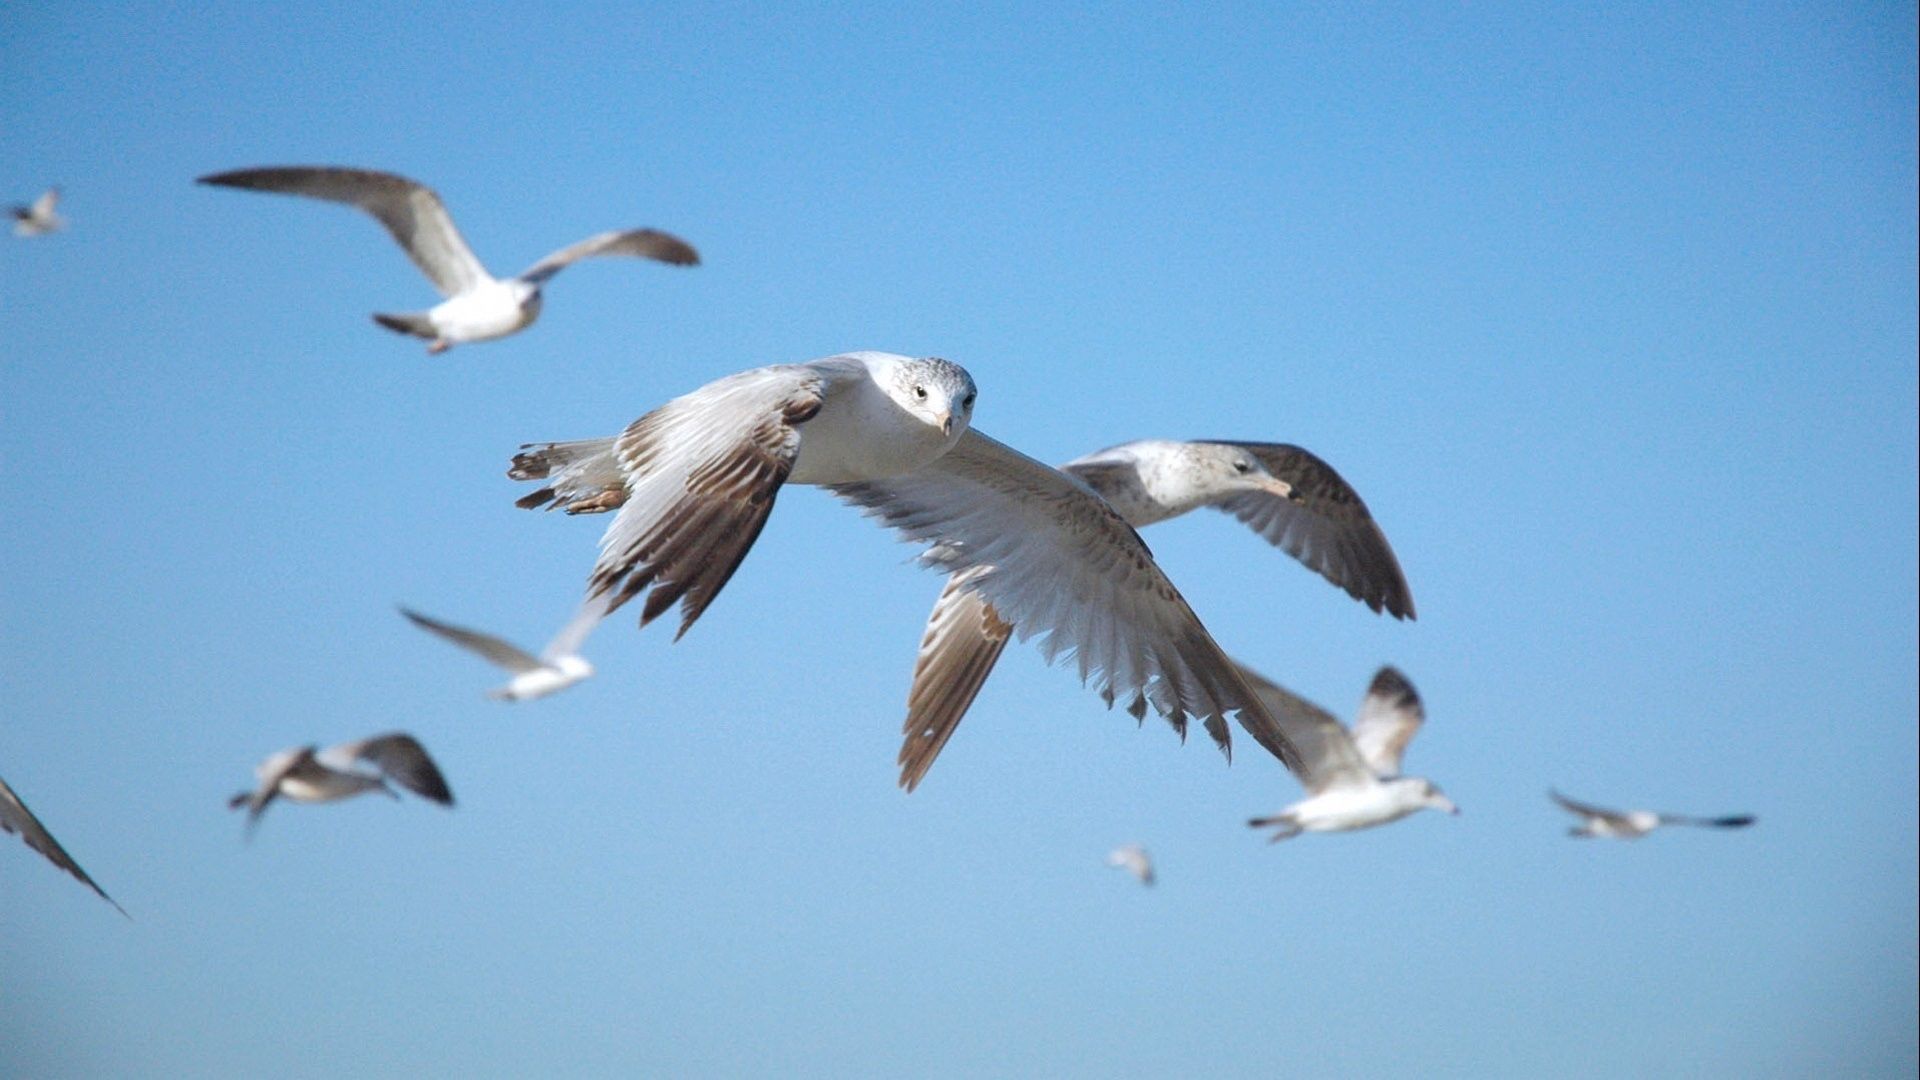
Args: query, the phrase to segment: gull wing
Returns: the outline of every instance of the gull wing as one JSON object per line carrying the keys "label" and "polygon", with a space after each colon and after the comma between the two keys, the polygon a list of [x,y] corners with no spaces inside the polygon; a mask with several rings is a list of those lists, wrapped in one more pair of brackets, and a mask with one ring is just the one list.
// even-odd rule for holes
{"label": "gull wing", "polygon": [[520,279],[536,285],[543,284],[571,264],[584,258],[617,255],[637,256],[680,266],[699,265],[699,256],[691,245],[668,233],[651,229],[636,229],[601,233],[545,256],[519,275]]}
{"label": "gull wing", "polygon": [[43,220],[50,219],[54,214],[60,195],[60,188],[56,186],[49,188],[36,199],[28,210],[36,218]]}
{"label": "gull wing", "polygon": [[442,773],[421,744],[410,735],[399,731],[331,747],[320,756],[328,761],[365,762],[377,768],[382,774],[419,795],[448,806],[453,805],[454,799]]}
{"label": "gull wing", "polygon": [[1296,770],[1307,793],[1315,795],[1341,787],[1366,785],[1374,780],[1375,774],[1347,730],[1334,715],[1317,705],[1292,693],[1241,663],[1239,670],[1246,682],[1260,697],[1266,708],[1301,754],[1303,768]]}
{"label": "gull wing", "polygon": [[1753,815],[1744,814],[1714,817],[1700,817],[1681,815],[1659,814],[1659,819],[1662,825],[1683,825],[1699,827],[1724,828],[1738,828],[1752,825],[1758,819]]}
{"label": "gull wing", "polygon": [[522,509],[562,509],[569,514],[606,512],[625,504],[627,496],[625,475],[616,452],[616,438],[604,438],[540,444],[523,444],[513,458],[507,477],[517,481],[540,479],[549,481],[548,485],[515,501]]}
{"label": "gull wing", "polygon": [[1561,794],[1556,790],[1549,790],[1550,797],[1565,810],[1583,818],[1600,820],[1610,822],[1618,828],[1627,828],[1630,824],[1627,815],[1620,811],[1603,808],[1574,800]]}
{"label": "gull wing", "polygon": [[0,831],[18,834],[29,847],[91,889],[123,915],[128,915],[80,866],[64,849],[4,780],[0,778]]}
{"label": "gull wing", "polygon": [[1391,547],[1357,492],[1327,463],[1300,447],[1284,444],[1216,440],[1251,451],[1272,475],[1293,487],[1291,499],[1260,492],[1238,494],[1214,504],[1260,533],[1263,537],[1377,612],[1384,610],[1398,618],[1415,618],[1414,606],[1407,583]]}
{"label": "gull wing", "polygon": [[721,590],[759,534],[799,452],[799,426],[818,413],[833,377],[834,364],[818,362],[762,368],[729,376],[672,401],[635,421],[616,441],[615,453],[627,478],[628,498],[601,538],[601,553],[589,580],[588,598],[606,596],[609,613],[642,592],[647,593],[640,622],[644,626],[679,600],[682,614],[677,637],[684,634]]}
{"label": "gull wing", "polygon": [[398,610],[409,620],[416,625],[481,656],[490,662],[515,674],[536,670],[546,666],[543,660],[498,637],[436,620],[403,606]]}
{"label": "gull wing", "polygon": [[1376,674],[1361,705],[1352,733],[1352,739],[1360,754],[1376,774],[1383,777],[1398,776],[1401,770],[1401,760],[1406,747],[1420,729],[1425,719],[1423,704],[1412,684],[1395,668],[1384,665]]}
{"label": "gull wing", "polygon": [[1143,885],[1150,886],[1154,884],[1156,877],[1150,854],[1139,844],[1127,844],[1113,850],[1107,857],[1107,865],[1111,867],[1125,869]]}
{"label": "gull wing", "polygon": [[911,792],[916,788],[964,716],[1009,640],[1011,625],[1000,618],[987,601],[967,585],[969,580],[985,571],[972,568],[951,576],[937,599],[921,643],[908,696],[908,714],[903,727],[904,738],[897,762],[901,767],[900,786]]}
{"label": "gull wing", "polygon": [[541,659],[547,663],[552,663],[563,657],[577,655],[585,641],[607,613],[606,597],[586,600],[569,622],[558,631],[542,650]]}
{"label": "gull wing", "polygon": [[304,196],[358,207],[377,219],[443,296],[451,297],[468,291],[492,278],[459,233],[436,191],[411,179],[386,172],[339,167],[272,167],[229,171],[200,177],[199,183]]}
{"label": "gull wing", "polygon": [[929,544],[920,561],[949,573],[978,568],[968,583],[1024,640],[1039,634],[1039,647],[1048,660],[1075,653],[1083,681],[1091,679],[1109,703],[1119,694],[1148,701],[1184,735],[1186,716],[1199,715],[1218,746],[1231,749],[1225,720],[1231,713],[1268,750],[1292,769],[1300,763],[1298,753],[1159,567],[1136,532],[1084,483],[969,428],[947,454],[916,471],[887,479],[832,486],[833,491],[911,540]]}

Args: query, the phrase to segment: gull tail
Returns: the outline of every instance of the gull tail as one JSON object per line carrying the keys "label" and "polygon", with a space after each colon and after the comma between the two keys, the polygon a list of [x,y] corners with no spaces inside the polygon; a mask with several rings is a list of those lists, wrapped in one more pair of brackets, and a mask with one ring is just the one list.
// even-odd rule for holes
{"label": "gull tail", "polygon": [[439,332],[424,313],[410,313],[396,314],[376,313],[371,316],[375,322],[388,329],[403,334],[434,340],[439,338]]}
{"label": "gull tail", "polygon": [[523,445],[512,460],[507,476],[515,480],[548,480],[548,485],[516,501],[516,507],[560,509],[570,514],[599,513],[619,508],[627,499],[626,479],[614,450],[613,437],[575,441]]}

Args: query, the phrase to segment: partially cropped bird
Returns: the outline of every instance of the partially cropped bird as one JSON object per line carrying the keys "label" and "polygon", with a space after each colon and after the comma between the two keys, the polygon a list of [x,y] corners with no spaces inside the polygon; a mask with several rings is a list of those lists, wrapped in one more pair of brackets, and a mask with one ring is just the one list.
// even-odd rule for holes
{"label": "partially cropped bird", "polygon": [[359,207],[380,222],[446,299],[427,311],[372,316],[385,328],[429,340],[428,352],[441,353],[455,344],[501,338],[530,326],[541,312],[543,285],[556,274],[581,258],[615,255],[637,256],[686,267],[700,262],[696,251],[682,239],[650,228],[604,232],[549,254],[515,277],[495,279],[466,244],[434,189],[396,174],[354,168],[297,166],[242,169],[199,177],[203,184],[306,196]]}
{"label": "partially cropped bird", "polygon": [[1579,824],[1568,829],[1571,836],[1585,838],[1637,839],[1661,826],[1676,825],[1715,828],[1739,828],[1752,825],[1757,818],[1747,814],[1712,817],[1700,817],[1669,814],[1646,810],[1610,810],[1574,800],[1551,790],[1549,796],[1564,809],[1582,819]]}
{"label": "partially cropped bird", "polygon": [[1309,796],[1272,816],[1251,819],[1250,827],[1276,827],[1273,843],[1305,832],[1348,831],[1386,824],[1425,808],[1459,814],[1459,808],[1428,779],[1400,775],[1402,754],[1425,720],[1424,708],[1414,687],[1390,665],[1378,670],[1365,696],[1351,731],[1329,712],[1242,667],[1244,673],[1303,756],[1304,767],[1298,774]]}
{"label": "partially cropped bird", "polygon": [[397,732],[341,744],[320,751],[314,744],[276,752],[256,767],[257,788],[235,794],[228,802],[231,809],[247,808],[249,834],[276,797],[304,803],[332,802],[375,791],[399,798],[387,784],[388,779],[423,797],[446,806],[453,805],[453,795],[435,762],[413,736]]}
{"label": "partially cropped bird", "polygon": [[124,916],[127,912],[97,884],[64,849],[4,780],[0,778],[0,831],[20,835],[27,845],[54,865],[87,886]]}

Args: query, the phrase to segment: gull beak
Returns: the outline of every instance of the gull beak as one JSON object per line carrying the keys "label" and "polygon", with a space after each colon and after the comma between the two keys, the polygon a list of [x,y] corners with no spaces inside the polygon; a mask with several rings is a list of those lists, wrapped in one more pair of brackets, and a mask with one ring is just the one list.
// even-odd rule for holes
{"label": "gull beak", "polygon": [[1462,811],[1459,807],[1450,800],[1443,799],[1444,804],[1444,809],[1452,816],[1460,816]]}
{"label": "gull beak", "polygon": [[951,410],[946,410],[941,415],[941,429],[944,435],[951,435],[954,424],[954,418]]}
{"label": "gull beak", "polygon": [[1284,480],[1269,476],[1263,479],[1260,485],[1261,489],[1284,499],[1292,500],[1296,498],[1293,486]]}

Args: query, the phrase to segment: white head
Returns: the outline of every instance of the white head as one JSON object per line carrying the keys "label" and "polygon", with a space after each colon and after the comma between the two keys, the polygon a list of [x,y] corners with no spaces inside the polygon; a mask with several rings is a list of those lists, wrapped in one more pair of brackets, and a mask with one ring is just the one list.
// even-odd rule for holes
{"label": "white head", "polygon": [[1240,494],[1257,492],[1291,499],[1293,487],[1272,475],[1258,457],[1245,448],[1228,443],[1144,441],[1133,445],[1140,462],[1138,473],[1150,497],[1169,517]]}
{"label": "white head", "polygon": [[1392,782],[1403,789],[1403,797],[1417,809],[1429,809],[1441,811],[1457,816],[1461,811],[1437,786],[1427,779],[1416,777],[1405,777]]}
{"label": "white head", "polygon": [[964,432],[969,424],[977,392],[973,379],[964,367],[944,359],[931,357],[898,361],[888,367],[882,383],[892,399],[910,414],[939,429],[950,438]]}

